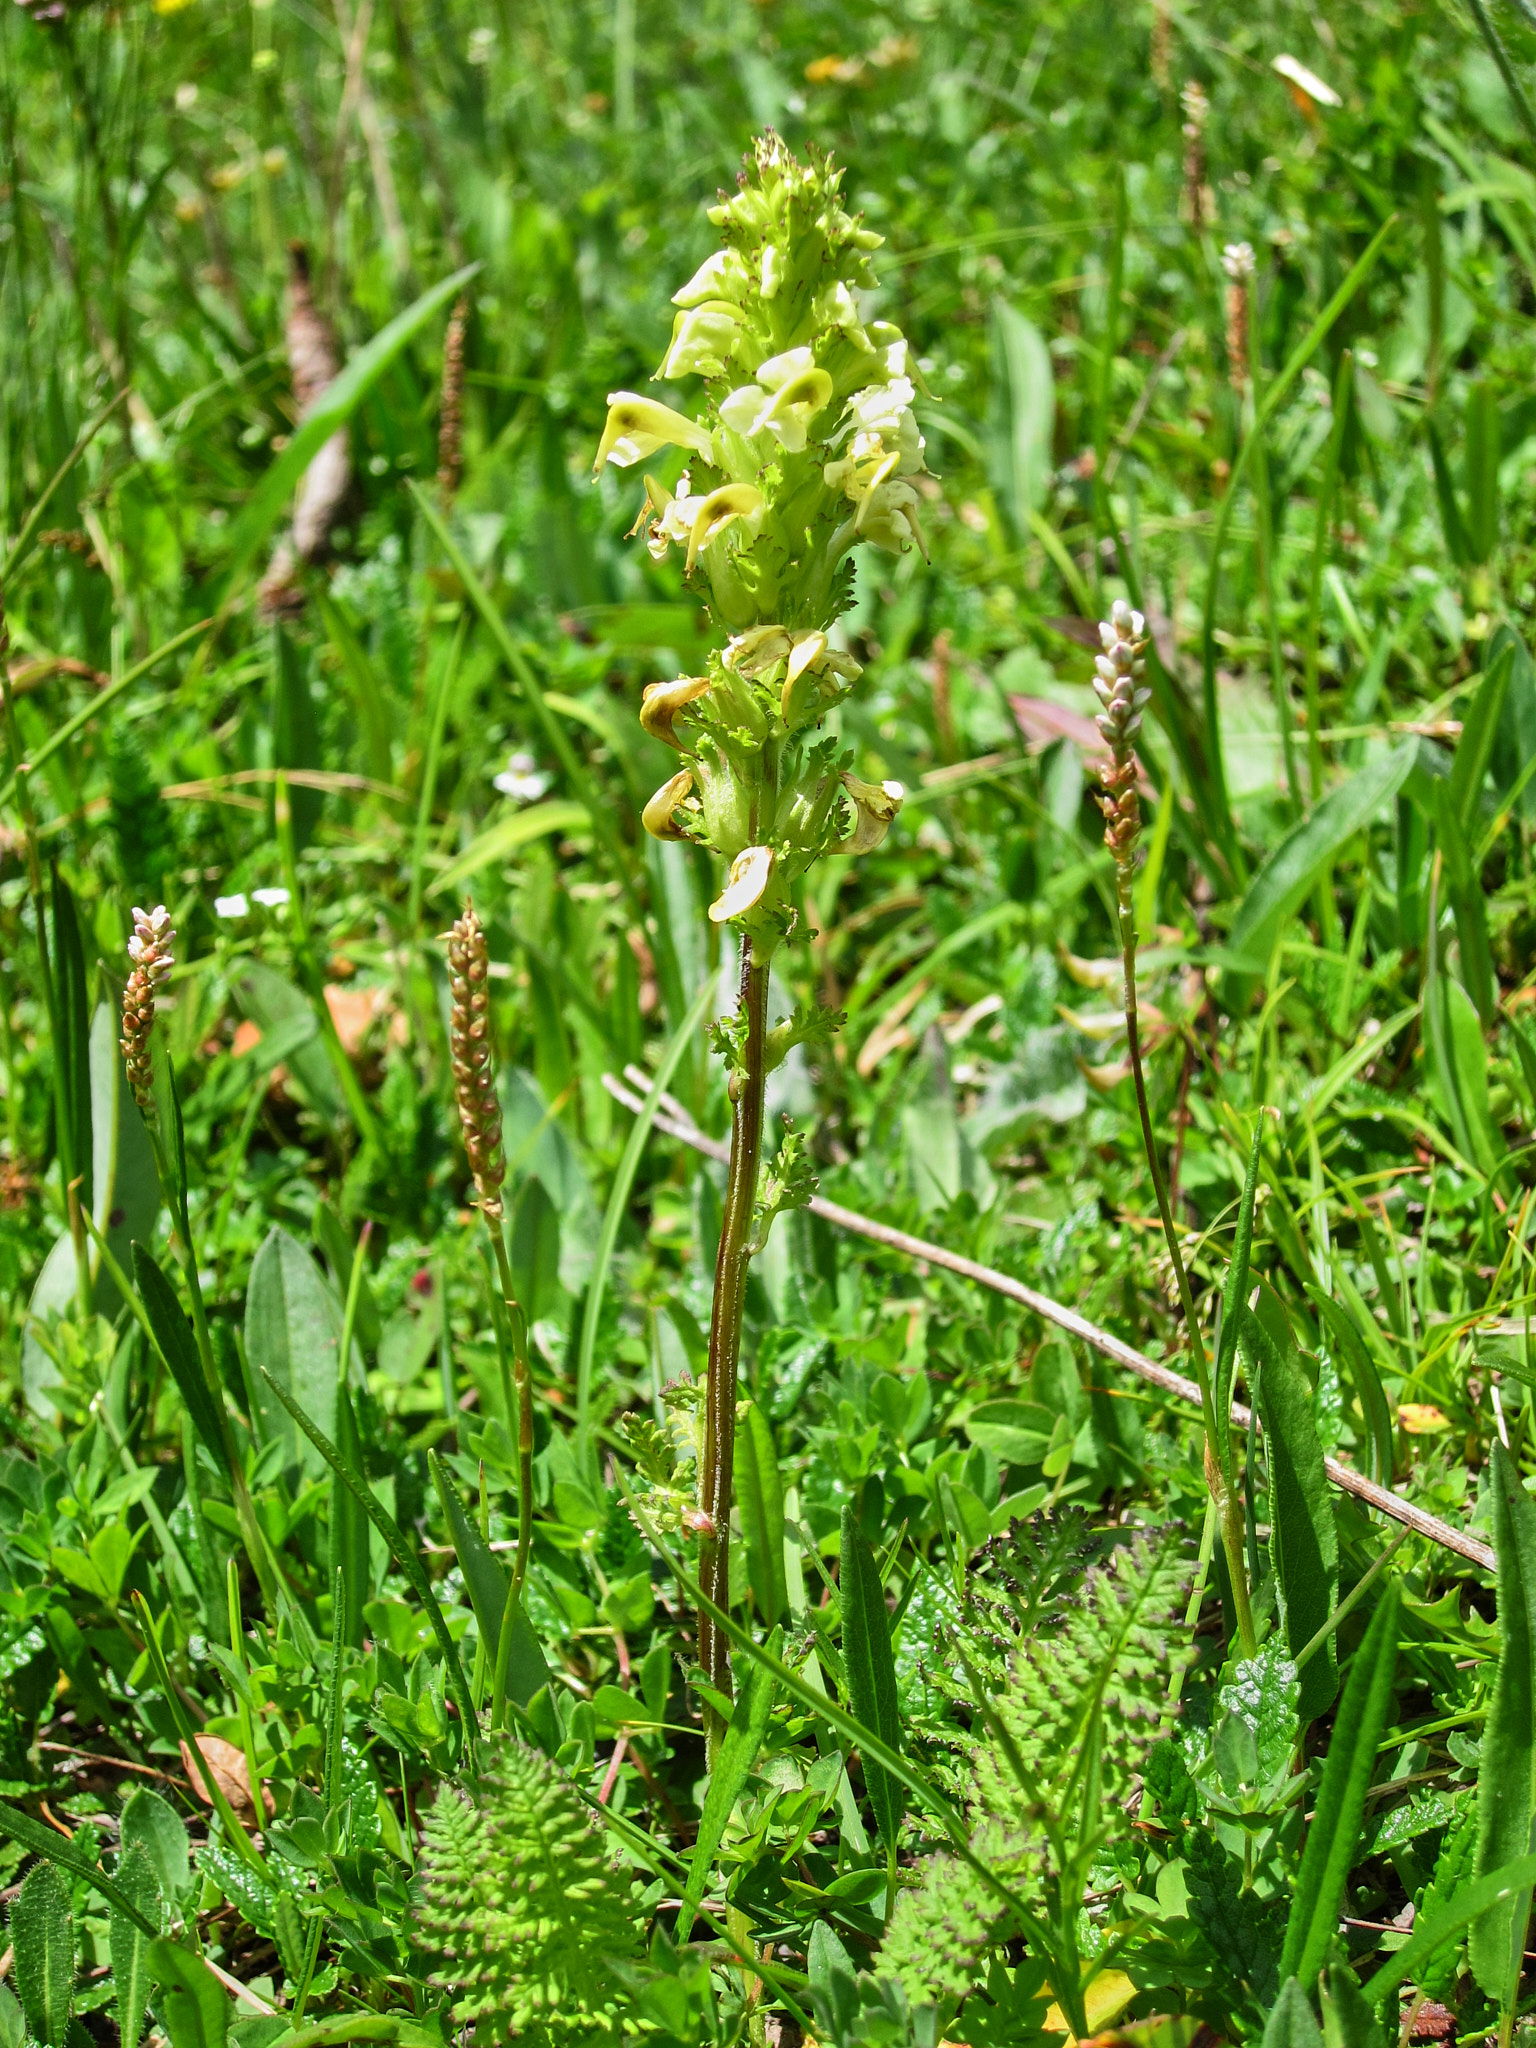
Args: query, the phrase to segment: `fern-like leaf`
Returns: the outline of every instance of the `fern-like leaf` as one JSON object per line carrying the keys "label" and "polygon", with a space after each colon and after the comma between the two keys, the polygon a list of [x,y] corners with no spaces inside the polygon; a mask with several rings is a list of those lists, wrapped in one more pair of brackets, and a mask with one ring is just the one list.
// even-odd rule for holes
{"label": "fern-like leaf", "polygon": [[510,1741],[480,1785],[479,1805],[445,1790],[426,1823],[415,1918],[418,1940],[441,1959],[430,1981],[456,1994],[451,2013],[460,2027],[473,2023],[481,2045],[523,2038],[534,2048],[602,2048],[618,2039],[624,1996],[610,1966],[634,1958],[637,1937],[624,1883],[617,1879],[599,1833],[565,1774],[538,1752]]}
{"label": "fern-like leaf", "polygon": [[[1079,1597],[1068,1604],[1032,1601],[1013,1612],[1033,1617],[1012,1651],[1006,1688],[990,1702],[996,1726],[974,1749],[968,1804],[972,1853],[1026,1899],[1038,1894],[1050,1868],[1048,1842],[1052,1829],[1077,1847],[1104,1845],[1128,1825],[1123,1807],[1143,1758],[1160,1733],[1172,1672],[1191,1652],[1176,1633],[1187,1589],[1182,1532],[1171,1528],[1155,1536],[1139,1536],[1085,1574]],[[1010,1916],[970,1867],[947,1853],[931,1858],[918,1885],[900,1894],[881,1958],[913,2003],[952,2001],[973,1983],[986,1949],[1015,1933]]]}

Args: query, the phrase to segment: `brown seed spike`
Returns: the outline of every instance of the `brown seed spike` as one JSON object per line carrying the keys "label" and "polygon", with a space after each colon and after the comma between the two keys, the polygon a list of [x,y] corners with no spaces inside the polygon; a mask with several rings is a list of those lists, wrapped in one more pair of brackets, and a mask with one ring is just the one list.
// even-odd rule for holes
{"label": "brown seed spike", "polygon": [[490,1041],[488,949],[484,931],[470,903],[448,934],[451,997],[450,1046],[456,1094],[467,1156],[483,1212],[495,1221],[502,1216],[501,1190],[505,1176],[500,1108],[496,1088],[494,1060]]}
{"label": "brown seed spike", "polygon": [[132,966],[124,991],[122,1013],[123,1032],[120,1044],[133,1097],[142,1114],[149,1118],[154,1109],[154,1088],[150,1046],[155,1014],[155,992],[175,964],[170,948],[176,934],[164,905],[149,912],[135,906],[133,911],[134,933],[127,946]]}

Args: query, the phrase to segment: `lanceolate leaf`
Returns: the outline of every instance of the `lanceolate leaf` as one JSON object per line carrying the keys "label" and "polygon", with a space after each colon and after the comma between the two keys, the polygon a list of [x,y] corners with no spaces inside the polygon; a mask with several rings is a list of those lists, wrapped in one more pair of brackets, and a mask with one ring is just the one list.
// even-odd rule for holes
{"label": "lanceolate leaf", "polygon": [[1378,2008],[1406,1981],[1416,1978],[1430,1958],[1472,1921],[1485,1913],[1512,1908],[1521,1897],[1528,1901],[1536,1874],[1536,1854],[1526,1854],[1458,1889],[1447,1905],[1421,1928],[1416,1925],[1413,1937],[1384,1964],[1363,1987],[1365,1997]]}
{"label": "lanceolate leaf", "polygon": [[1258,1172],[1262,1143],[1263,1115],[1256,1122],[1234,1238],[1232,1257],[1223,1296],[1221,1334],[1214,1387],[1218,1461],[1229,1495],[1236,1492],[1236,1476],[1232,1440],[1230,1411],[1241,1311],[1249,1292],[1248,1279]]}
{"label": "lanceolate leaf", "polygon": [[17,1989],[32,2040],[43,2048],[63,2048],[72,2012],[75,1965],[74,1933],[69,1888],[52,1862],[38,1862],[24,1881],[11,1912],[10,1926]]}
{"label": "lanceolate leaf", "polygon": [[739,1422],[735,1445],[735,1488],[744,1534],[750,1585],[760,1621],[766,1628],[781,1620],[788,1610],[784,1570],[784,1514],[782,1485],[772,1431],[756,1402],[750,1403]]}
{"label": "lanceolate leaf", "polygon": [[[1277,1574],[1288,1647],[1294,1657],[1322,1628],[1338,1603],[1338,1543],[1331,1492],[1314,1416],[1312,1391],[1293,1347],[1282,1347],[1256,1315],[1243,1307],[1245,1349],[1259,1362],[1258,1386],[1270,1466],[1271,1552]],[[1331,1635],[1301,1672],[1298,1711],[1303,1725],[1328,1709],[1337,1691],[1336,1649]]]}
{"label": "lanceolate leaf", "polygon": [[131,1247],[132,1275],[158,1347],[201,1441],[227,1476],[229,1465],[224,1432],[203,1369],[191,1325],[162,1269],[142,1244],[135,1242]]}
{"label": "lanceolate leaf", "polygon": [[[679,1945],[687,1939],[695,1913],[706,1889],[716,1853],[736,1803],[745,1788],[767,1730],[775,1693],[772,1672],[762,1664],[752,1663],[745,1673],[710,1779],[691,1860],[684,1903],[678,1919],[675,1938]],[[778,1655],[781,1645],[781,1632],[776,1628],[767,1645],[769,1655]]]}
{"label": "lanceolate leaf", "polygon": [[[368,1520],[349,1488],[333,1479],[330,1508],[328,1574],[333,1584],[340,1573],[344,1639],[354,1647],[361,1647],[364,1636],[363,1609],[371,1588]],[[361,1468],[361,1447],[349,1392],[344,1384],[335,1391],[338,1450],[345,1459]]]}
{"label": "lanceolate leaf", "polygon": [[[149,1991],[149,1937],[129,1916],[113,1910],[109,1920],[109,1944],[121,2048],[138,2048]],[[161,1891],[143,1846],[133,1845],[119,1861],[116,1874],[118,1885],[149,1920],[159,1921],[161,1913]]]}
{"label": "lanceolate leaf", "polygon": [[[1522,1485],[1519,1470],[1501,1443],[1494,1443],[1490,1469],[1501,1647],[1489,1713],[1483,1730],[1478,1777],[1479,1830],[1473,1876],[1482,1877],[1530,1851],[1532,1822],[1536,1809],[1536,1507]],[[1492,1909],[1472,1925],[1468,1939],[1468,1961],[1478,1982],[1490,1996],[1507,2003],[1518,1972],[1530,1897],[1528,1890]]]}
{"label": "lanceolate leaf", "polygon": [[[487,1653],[490,1668],[495,1669],[510,1580],[499,1559],[483,1541],[436,1452],[429,1453],[430,1468]],[[521,1604],[515,1616],[507,1676],[507,1695],[522,1707],[550,1680],[547,1658]]]}
{"label": "lanceolate leaf", "polygon": [[1392,1684],[1396,1666],[1399,1599],[1395,1583],[1383,1595],[1352,1665],[1334,1727],[1289,1914],[1280,1965],[1281,1976],[1313,1982],[1334,1937],[1349,1871],[1355,1856],[1366,1796],[1374,1777],[1377,1751],[1392,1709]]}
{"label": "lanceolate leaf", "polygon": [[[871,1548],[860,1533],[852,1506],[843,1507],[839,1587],[842,1613],[842,1650],[851,1712],[894,1750],[901,1747],[900,1716],[888,1613],[878,1569]],[[887,1852],[894,1853],[905,1803],[902,1787],[881,1766],[865,1756],[863,1777]]]}
{"label": "lanceolate leaf", "polygon": [[1293,1976],[1285,1980],[1267,2021],[1262,2040],[1262,2048],[1323,2048],[1323,2036],[1301,1983]]}

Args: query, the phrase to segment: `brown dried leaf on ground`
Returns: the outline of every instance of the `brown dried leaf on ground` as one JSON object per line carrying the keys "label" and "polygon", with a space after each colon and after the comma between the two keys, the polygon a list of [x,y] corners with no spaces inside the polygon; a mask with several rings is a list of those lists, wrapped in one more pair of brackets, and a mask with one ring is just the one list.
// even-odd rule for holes
{"label": "brown dried leaf on ground", "polygon": [[[238,1817],[244,1819],[253,1817],[254,1808],[246,1759],[242,1750],[219,1737],[203,1734],[196,1737],[197,1746],[215,1782]],[[179,1747],[189,1786],[200,1803],[210,1807],[214,1803],[192,1751],[184,1740]],[[262,1790],[265,1815],[270,1819],[276,1808],[271,1790],[263,1783]]]}

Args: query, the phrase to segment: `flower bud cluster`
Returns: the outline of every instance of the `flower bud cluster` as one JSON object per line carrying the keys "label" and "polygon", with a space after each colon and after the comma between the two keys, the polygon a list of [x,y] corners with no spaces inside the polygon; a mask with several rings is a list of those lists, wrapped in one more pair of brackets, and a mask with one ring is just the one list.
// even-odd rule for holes
{"label": "flower bud cluster", "polygon": [[683,447],[691,458],[674,491],[648,474],[640,517],[653,558],[682,548],[685,574],[706,587],[713,616],[732,635],[704,674],[651,686],[640,712],[643,727],[682,755],[685,763],[644,809],[652,834],[703,843],[730,865],[728,883],[710,914],[769,946],[788,928],[788,883],[827,851],[867,851],[883,838],[902,796],[898,786],[860,783],[832,741],[815,741],[814,731],[860,676],[859,664],[829,641],[829,628],[851,598],[850,550],[862,540],[896,553],[923,541],[915,479],[925,469],[906,342],[897,327],[861,318],[857,293],[874,285],[867,254],[881,242],[841,206],[841,173],[823,157],[800,163],[772,133],[760,140],[737,193],[710,212],[724,244],[673,299],[679,309],[660,377],[705,379],[707,406],[697,420],[631,392],[613,394],[596,466],[638,464],[665,446]]}
{"label": "flower bud cluster", "polygon": [[1096,718],[1096,725],[1118,756],[1140,729],[1143,710],[1152,693],[1144,683],[1145,619],[1122,600],[1115,600],[1109,621],[1100,622],[1101,654],[1096,658],[1094,688],[1103,708]]}
{"label": "flower bud cluster", "polygon": [[450,1048],[456,1093],[467,1156],[483,1212],[494,1221],[502,1215],[501,1190],[505,1176],[501,1116],[490,1037],[488,948],[484,931],[471,905],[467,906],[448,934],[451,1003]]}
{"label": "flower bud cluster", "polygon": [[1131,745],[1141,726],[1144,708],[1151,694],[1144,682],[1145,619],[1122,599],[1114,601],[1110,619],[1099,626],[1103,653],[1097,658],[1094,688],[1103,708],[1095,720],[1111,750],[1111,760],[1101,766],[1099,801],[1105,817],[1105,839],[1116,864],[1118,896],[1122,914],[1130,915],[1136,848],[1142,827],[1136,764]]}
{"label": "flower bud cluster", "polygon": [[161,904],[149,913],[135,905],[132,913],[134,929],[127,948],[132,967],[124,990],[120,1044],[133,1097],[141,1112],[148,1116],[153,1110],[153,1073],[149,1049],[155,1014],[155,993],[175,965],[170,945],[176,936],[167,908]]}

